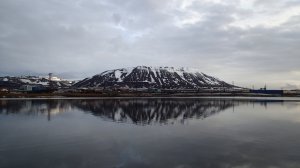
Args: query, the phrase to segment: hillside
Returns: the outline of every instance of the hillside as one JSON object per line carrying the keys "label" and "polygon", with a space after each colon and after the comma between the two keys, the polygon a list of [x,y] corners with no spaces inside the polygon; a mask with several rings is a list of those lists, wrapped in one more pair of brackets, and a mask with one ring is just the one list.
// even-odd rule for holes
{"label": "hillside", "polygon": [[105,71],[90,78],[87,78],[78,82],[73,86],[78,87],[94,88],[105,87],[112,87],[116,88],[120,87],[133,88],[151,88],[174,89],[194,89],[203,88],[226,87],[231,87],[233,86],[217,78],[208,75],[201,72],[197,69],[187,68],[161,67],[136,66],[138,67],[124,68]]}
{"label": "hillside", "polygon": [[[16,77],[6,76],[4,77],[0,77],[0,87],[12,89],[18,89],[23,85],[36,85],[49,86],[49,80],[47,77],[29,76],[24,76]],[[69,87],[71,86],[71,82],[63,80],[51,80],[51,86],[54,88],[64,88]]]}

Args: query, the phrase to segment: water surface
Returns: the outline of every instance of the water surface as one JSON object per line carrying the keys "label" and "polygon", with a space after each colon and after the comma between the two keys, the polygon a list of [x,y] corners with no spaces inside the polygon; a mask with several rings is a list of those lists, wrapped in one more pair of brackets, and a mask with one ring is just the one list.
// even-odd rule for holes
{"label": "water surface", "polygon": [[239,167],[244,168],[275,168],[279,167],[296,168],[300,167],[300,100],[274,99],[204,98],[158,98],[146,99],[137,98],[123,99],[48,99],[0,100],[0,168],[36,167],[51,168],[102,167],[106,168],[119,167],[161,167],[188,168],[192,167],[223,168]]}

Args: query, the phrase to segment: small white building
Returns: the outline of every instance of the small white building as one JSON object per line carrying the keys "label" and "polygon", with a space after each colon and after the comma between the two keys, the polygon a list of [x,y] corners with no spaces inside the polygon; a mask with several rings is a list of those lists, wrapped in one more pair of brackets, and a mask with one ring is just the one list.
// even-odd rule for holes
{"label": "small white building", "polygon": [[2,88],[1,87],[0,92],[8,92],[8,89],[4,88]]}

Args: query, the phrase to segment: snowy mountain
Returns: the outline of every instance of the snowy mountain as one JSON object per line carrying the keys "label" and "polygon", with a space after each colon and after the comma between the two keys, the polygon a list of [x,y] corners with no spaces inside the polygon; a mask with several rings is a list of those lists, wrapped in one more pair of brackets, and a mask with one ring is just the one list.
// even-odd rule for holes
{"label": "snowy mountain", "polygon": [[78,87],[112,87],[119,88],[117,87],[140,88],[152,88],[175,89],[196,89],[201,88],[224,87],[233,87],[229,84],[214,77],[205,74],[201,72],[197,69],[189,68],[160,67],[138,66],[136,67],[128,68],[124,68],[112,70],[105,71],[90,78],[87,78],[78,82],[73,86]]}
{"label": "snowy mountain", "polygon": [[[16,77],[6,76],[4,77],[0,77],[0,87],[12,89],[18,89],[23,85],[38,85],[49,86],[49,80],[47,77],[31,76],[24,76]],[[53,78],[52,80],[51,78],[51,86],[55,88],[62,88],[71,86],[71,82],[57,78]]]}

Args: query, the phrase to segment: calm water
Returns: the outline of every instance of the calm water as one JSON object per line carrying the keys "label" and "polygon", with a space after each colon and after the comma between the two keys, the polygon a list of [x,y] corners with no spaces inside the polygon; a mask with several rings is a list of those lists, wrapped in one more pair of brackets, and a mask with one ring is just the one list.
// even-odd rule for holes
{"label": "calm water", "polygon": [[0,168],[69,168],[85,167],[108,168],[137,167],[188,168],[192,167],[211,168],[300,168],[300,101],[274,100],[221,99],[217,98],[211,99],[182,98],[170,99],[155,98],[153,99],[83,99],[61,100],[0,100]]}

